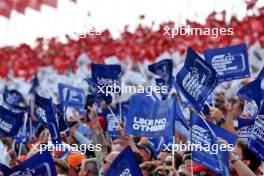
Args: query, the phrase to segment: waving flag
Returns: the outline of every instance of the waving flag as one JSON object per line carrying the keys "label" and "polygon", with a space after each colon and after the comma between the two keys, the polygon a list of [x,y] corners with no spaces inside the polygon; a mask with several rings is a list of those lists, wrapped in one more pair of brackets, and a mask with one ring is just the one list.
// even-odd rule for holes
{"label": "waving flag", "polygon": [[114,114],[114,115],[109,111],[111,110],[104,108],[106,109],[102,109],[102,113],[104,118],[106,119],[107,125],[107,130],[109,137],[114,137],[112,138],[119,137],[119,125],[120,127],[119,118],[119,109],[117,108],[112,108],[112,110]]}
{"label": "waving flag", "polygon": [[33,94],[35,93],[37,88],[39,85],[39,81],[37,75],[34,75],[36,76],[32,79],[31,83],[32,81],[32,85],[30,89],[30,93],[34,93]]}
{"label": "waving flag", "polygon": [[255,101],[256,105],[257,103],[258,108],[260,108],[262,99],[264,98],[264,85],[262,89],[262,85],[261,85],[264,79],[264,67],[256,79],[248,84],[244,86],[237,92],[237,96],[238,96],[248,101]]}
{"label": "waving flag", "polygon": [[4,136],[9,136],[14,137],[18,132],[20,128],[23,124],[23,118],[24,114],[23,112],[17,113],[16,113],[4,108],[5,107],[0,106],[0,134]]}
{"label": "waving flag", "polygon": [[99,86],[109,86],[120,85],[121,69],[121,65],[111,65],[97,64],[93,64],[91,65],[92,73],[92,81],[93,81]]}
{"label": "waving flag", "polygon": [[186,120],[186,119],[183,114],[181,110],[176,101],[175,102],[175,121],[177,121],[181,122],[181,123],[188,131],[189,127],[189,126]]}
{"label": "waving flag", "polygon": [[179,86],[178,86],[176,81],[174,81],[174,86],[176,90],[178,96],[181,104],[184,108],[191,107],[191,105],[181,92]]}
{"label": "waving flag", "polygon": [[174,97],[163,101],[149,101],[150,98],[146,96],[141,97],[136,94],[131,97],[129,107],[128,116],[126,120],[125,132],[128,134],[132,134],[136,136],[154,137],[161,135],[173,135],[174,127]]}
{"label": "waving flag", "polygon": [[47,122],[48,124],[47,119],[47,114],[51,114],[53,113],[52,110],[52,101],[50,97],[50,99],[42,97],[37,94],[35,94],[35,100],[34,115],[41,124],[47,128]]}
{"label": "waving flag", "polygon": [[162,100],[163,100],[167,99],[170,91],[172,87],[173,79],[172,73],[173,69],[173,63],[171,59],[166,59],[148,66],[149,71],[150,71],[160,77],[156,79],[156,83],[160,88],[165,87],[166,87],[166,91],[161,91]]}
{"label": "waving flag", "polygon": [[159,76],[161,77],[159,78],[161,78],[167,82],[170,82],[168,81],[172,80],[173,63],[171,59],[163,59],[165,60],[161,60],[161,61],[148,66],[149,71],[150,71],[155,74]]}
{"label": "waving flag", "polygon": [[[107,104],[111,104],[113,99],[112,98],[111,94],[106,95],[106,94],[101,92],[97,86],[92,80],[93,79],[88,79],[90,78],[84,80],[86,80],[86,81],[89,85],[89,91],[95,98],[96,105],[97,104],[99,105],[102,100],[104,100]],[[100,88],[104,91],[107,89],[104,88]]]}
{"label": "waving flag", "polygon": [[27,121],[25,129],[23,128],[23,124],[20,128],[17,135],[16,135],[14,139],[18,142],[21,143],[28,144],[30,140],[31,135],[35,135],[35,134],[37,130],[37,123],[36,121],[32,121],[32,120],[30,117]]}
{"label": "waving flag", "polygon": [[55,165],[52,157],[49,151],[45,151],[41,153],[38,153],[16,166],[12,168],[8,168],[7,166],[3,165],[0,166],[1,171],[6,175],[14,176],[18,175],[20,176],[24,175],[37,176],[53,176],[57,175]]}
{"label": "waving flag", "polygon": [[51,138],[53,143],[56,144],[61,143],[59,127],[58,128],[58,123],[56,117],[56,106],[52,104],[52,100],[51,98],[49,99],[42,97],[37,94],[35,94],[35,103],[34,114],[44,127],[48,128],[50,132]]}
{"label": "waving flag", "polygon": [[114,176],[125,175],[138,176],[142,176],[142,174],[139,167],[135,157],[131,148],[129,146],[126,148],[118,155],[109,168],[105,176]]}
{"label": "waving flag", "polygon": [[16,90],[12,89],[14,90],[8,90],[6,86],[3,93],[3,98],[4,102],[8,105],[8,107],[15,110],[28,111],[28,107],[25,106],[26,101],[25,100],[22,94]]}
{"label": "waving flag", "polygon": [[225,176],[229,175],[229,155],[227,151],[223,151],[219,150],[218,151],[214,151],[212,146],[215,145],[219,145],[216,138],[208,125],[199,115],[193,114],[191,116],[191,143],[199,146],[194,150],[192,150],[192,159],[197,162],[200,163],[206,167],[217,172],[222,175],[226,175]]}
{"label": "waving flag", "polygon": [[[169,82],[165,81],[163,78],[160,78],[156,79],[156,83],[158,87],[159,86],[161,91],[160,91],[162,99],[163,100],[167,99],[169,95],[170,91],[172,87],[172,83],[171,81]],[[167,89],[164,89],[165,88]]]}
{"label": "waving flag", "polygon": [[239,139],[243,141],[248,144],[251,137],[252,131],[253,133],[253,128],[255,120],[253,119],[247,119],[237,118],[238,124],[238,139]]}
{"label": "waving flag", "polygon": [[[112,102],[112,98],[111,94],[114,93],[122,94],[121,93],[121,66],[119,65],[112,65],[96,64],[92,64],[91,68],[92,74],[92,78],[88,79],[87,80],[88,84],[93,87],[95,93],[101,95],[107,104],[111,104]],[[119,89],[118,87],[119,85]]]}
{"label": "waving flag", "polygon": [[216,136],[225,140],[230,144],[236,145],[235,144],[236,142],[238,137],[232,133],[231,133],[223,128],[220,127],[211,122],[206,120],[207,123],[210,127]]}
{"label": "waving flag", "polygon": [[257,105],[255,101],[251,100],[252,101],[246,101],[244,105],[244,108],[242,114],[249,118],[250,119],[255,119],[258,113],[258,109],[259,110]]}
{"label": "waving flag", "polygon": [[60,104],[56,105],[56,119],[58,119],[59,128],[60,132],[65,132],[67,135],[69,132],[69,127],[67,119],[65,116],[66,116],[66,113],[62,104],[61,102]]}
{"label": "waving flag", "polygon": [[155,156],[158,156],[160,152],[164,149],[164,146],[171,146],[173,143],[173,136],[156,136],[158,137],[149,138],[149,142],[153,147],[155,151]]}
{"label": "waving flag", "polygon": [[197,112],[200,112],[204,103],[208,97],[212,92],[217,85],[218,81],[217,75],[216,71],[197,54],[190,48],[188,48],[187,54],[183,68],[179,71],[176,77],[176,81],[179,88],[185,97],[187,99]]}
{"label": "waving flag", "polygon": [[[86,98],[84,90],[82,88],[78,88],[68,85],[59,83],[58,86],[60,102],[62,102],[65,108],[66,101],[68,101],[67,103],[68,107],[72,107],[78,109],[83,109],[84,107]],[[67,96],[68,94],[68,98]]]}
{"label": "waving flag", "polygon": [[249,149],[253,152],[263,161],[264,161],[264,136],[263,138],[264,130],[263,128],[264,124],[264,115],[259,115],[255,120],[253,128],[253,131],[250,139],[249,140]]}
{"label": "waving flag", "polygon": [[214,105],[215,103],[214,95],[212,94],[210,95],[209,95],[206,101],[209,105]]}
{"label": "waving flag", "polygon": [[207,61],[216,71],[219,76],[219,82],[234,80],[244,78],[250,77],[247,48],[245,44],[241,44],[241,45],[232,46],[221,48],[209,49],[205,50],[204,55],[206,59],[206,63]]}

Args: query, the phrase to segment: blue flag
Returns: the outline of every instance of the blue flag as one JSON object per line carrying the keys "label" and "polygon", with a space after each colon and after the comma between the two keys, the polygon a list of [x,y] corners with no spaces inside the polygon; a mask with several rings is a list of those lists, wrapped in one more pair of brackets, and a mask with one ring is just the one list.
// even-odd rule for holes
{"label": "blue flag", "polygon": [[92,81],[93,81],[99,86],[107,86],[120,85],[121,69],[121,65],[113,65],[97,64],[93,64],[91,65],[92,75]]}
{"label": "blue flag", "polygon": [[174,127],[174,100],[176,99],[172,98],[162,101],[154,101],[156,100],[150,101],[150,96],[144,96],[142,97],[136,94],[131,97],[130,102],[128,114],[126,122],[125,130],[126,134],[132,134],[136,136],[154,137],[161,135],[173,135]]}
{"label": "blue flag", "polygon": [[110,137],[114,138],[119,137],[119,125],[120,127],[119,118],[119,109],[117,108],[112,108],[112,110],[114,114],[114,116],[109,109],[105,108],[101,110],[103,111],[102,112],[103,116],[105,119],[107,123],[107,130],[109,137]]}
{"label": "blue flag", "polygon": [[142,174],[135,157],[130,147],[129,146],[126,148],[118,155],[109,168],[105,176],[119,176],[124,175],[130,176],[128,175],[135,176],[142,176]]}
{"label": "blue flag", "polygon": [[50,99],[42,97],[37,94],[35,94],[35,102],[34,111],[34,115],[37,119],[43,126],[47,128],[48,125],[46,124],[48,123],[47,120],[47,114],[51,114],[53,113],[52,110],[52,101],[51,97]]}
{"label": "blue flag", "polygon": [[209,126],[200,116],[195,114],[191,114],[191,144],[195,144],[199,146],[194,150],[192,150],[192,159],[197,162],[202,164],[206,167],[217,172],[218,173],[222,175],[229,175],[229,155],[227,151],[215,150],[213,148],[214,145],[219,145],[216,137],[211,130]]}
{"label": "blue flag", "polygon": [[[60,104],[56,105],[56,119],[58,119],[58,123],[60,132],[65,132],[67,135],[68,137],[69,133],[69,127],[68,122],[66,118],[66,111],[65,111],[63,106],[61,102]],[[66,106],[67,108],[67,104],[66,102]]]}
{"label": "blue flag", "polygon": [[209,49],[205,50],[204,55],[207,63],[208,62],[214,68],[219,76],[219,82],[234,80],[244,78],[250,77],[250,72],[249,68],[248,57],[247,48],[245,44],[241,44],[241,45],[232,46],[221,48]]}
{"label": "blue flag", "polygon": [[225,140],[230,144],[236,145],[235,144],[236,142],[238,137],[232,133],[228,131],[223,128],[220,127],[211,122],[206,120],[206,121],[210,127],[213,131],[216,136]]}
{"label": "blue flag", "polygon": [[261,83],[264,77],[264,67],[258,76],[255,80],[247,84],[240,89],[239,90],[236,95],[248,101],[255,101],[256,105],[257,103],[258,108],[260,108],[262,99],[264,96],[264,87],[262,90]]}
{"label": "blue flag", "polygon": [[264,115],[259,115],[255,120],[253,128],[253,131],[251,137],[249,141],[249,149],[254,153],[263,161],[264,161],[264,136],[263,138],[264,130],[263,128],[264,124]]}
{"label": "blue flag", "polygon": [[189,126],[186,120],[186,119],[183,114],[181,110],[176,101],[175,102],[175,106],[174,104],[175,108],[175,121],[177,121],[181,122],[182,125],[188,130],[189,130]]}
{"label": "blue flag", "polygon": [[36,176],[53,176],[57,175],[55,165],[52,157],[49,151],[45,151],[41,153],[38,153],[25,161],[16,166],[12,168],[8,168],[7,166],[3,165],[0,166],[1,171],[5,174],[3,175],[13,175],[13,176],[17,175],[21,176],[23,175]]}
{"label": "blue flag", "polygon": [[214,105],[215,103],[214,95],[212,94],[210,95],[209,95],[206,101],[209,105]]}
{"label": "blue flag", "polygon": [[251,133],[252,135],[255,120],[253,119],[247,119],[237,118],[238,124],[238,139],[243,141],[248,144],[249,142],[250,137],[251,139]]}
{"label": "blue flag", "polygon": [[86,79],[86,80],[89,85],[89,90],[91,94],[95,97],[95,102],[99,105],[102,100],[104,100],[108,105],[112,103],[113,98],[112,98],[111,94],[106,95],[105,93],[106,89],[104,86],[103,88],[99,87],[103,90],[101,92],[100,90],[97,86],[93,81],[90,77],[90,79]]}
{"label": "blue flag", "polygon": [[3,99],[6,104],[7,104],[10,109],[14,110],[29,111],[29,107],[25,106],[26,101],[25,100],[22,94],[16,90],[12,89],[14,90],[8,90],[6,86],[4,89],[3,95]]}
{"label": "blue flag", "polygon": [[4,108],[5,107],[0,106],[0,134],[4,136],[8,136],[12,137],[16,136],[20,128],[23,124],[23,119],[24,113],[22,113],[24,112],[16,113]]}
{"label": "blue flag", "polygon": [[108,105],[112,103],[112,98],[111,93],[116,93],[121,94],[121,65],[112,65],[96,64],[92,64],[91,66],[92,78],[86,80],[89,85],[89,87],[91,86],[94,90],[95,94],[99,94],[105,101]]}
{"label": "blue flag", "polygon": [[37,94],[35,94],[35,103],[34,114],[42,125],[45,127],[49,129],[52,141],[55,144],[61,143],[60,133],[58,125],[58,119],[56,119],[56,105],[52,104],[52,100],[50,97],[50,99],[42,97]]}
{"label": "blue flag", "polygon": [[170,91],[172,87],[173,79],[174,79],[172,75],[173,67],[173,63],[171,59],[163,59],[165,60],[161,60],[161,61],[148,66],[149,71],[150,71],[160,77],[156,79],[156,83],[160,88],[162,87],[166,87],[166,91],[161,90],[160,93],[161,91],[162,100],[163,100],[167,99]]}
{"label": "blue flag", "polygon": [[161,77],[159,78],[161,78],[167,82],[168,82],[173,79],[172,78],[173,64],[172,59],[166,59],[162,60],[158,62],[148,66],[149,71],[150,71],[155,74],[159,76]]}
{"label": "blue flag", "polygon": [[[169,95],[170,91],[172,87],[172,83],[171,81],[167,82],[166,80],[162,78],[158,78],[157,80],[156,78],[156,85],[159,86],[161,91],[160,91],[162,99],[163,100],[167,99]],[[166,88],[165,90],[163,89]]]}
{"label": "blue flag", "polygon": [[212,94],[208,96],[207,100],[206,100],[204,105],[203,106],[202,111],[204,115],[209,115],[210,113],[210,107],[215,105],[215,101],[213,95],[214,94]]}
{"label": "blue flag", "polygon": [[164,146],[171,146],[173,143],[173,136],[159,136],[155,137],[149,138],[149,142],[152,146],[155,151],[154,152],[155,156],[157,157],[159,154],[164,148]]}
{"label": "blue flag", "polygon": [[[83,109],[84,107],[86,98],[84,90],[81,88],[74,87],[69,85],[59,83],[58,86],[60,102],[62,102],[65,108],[66,101],[67,99],[67,103],[68,107],[72,107],[78,109]],[[69,92],[70,90],[70,94]]]}
{"label": "blue flag", "polygon": [[181,92],[179,86],[178,86],[176,81],[174,81],[174,86],[178,96],[181,104],[183,107],[184,108],[191,107],[191,105]]}
{"label": "blue flag", "polygon": [[31,80],[32,85],[30,89],[30,93],[34,94],[35,93],[37,88],[39,85],[39,81],[37,75],[35,75],[35,76],[32,80],[32,82]]}
{"label": "blue flag", "polygon": [[246,101],[244,107],[242,114],[249,118],[250,119],[255,119],[258,114],[259,109],[255,101],[253,100],[249,101]]}
{"label": "blue flag", "polygon": [[190,48],[188,48],[187,54],[183,68],[179,71],[176,77],[176,81],[179,88],[185,97],[187,99],[197,112],[200,112],[204,103],[208,97],[213,91],[217,85],[218,81],[217,75],[216,71],[197,54]]}
{"label": "blue flag", "polygon": [[31,141],[30,140],[31,135],[36,135],[37,129],[37,123],[36,121],[32,121],[31,117],[30,119],[29,117],[26,124],[26,128],[24,129],[23,130],[23,126],[22,124],[18,132],[18,133],[15,137],[14,139],[18,142],[21,143],[27,144]]}

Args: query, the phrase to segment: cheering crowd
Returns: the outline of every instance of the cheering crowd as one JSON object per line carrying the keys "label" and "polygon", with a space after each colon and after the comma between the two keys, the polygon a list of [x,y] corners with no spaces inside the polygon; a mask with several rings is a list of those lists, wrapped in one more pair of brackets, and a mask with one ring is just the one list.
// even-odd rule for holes
{"label": "cheering crowd", "polygon": [[[139,26],[135,33],[123,32],[121,39],[114,40],[107,29],[99,36],[75,40],[67,36],[68,44],[63,44],[54,38],[47,42],[43,39],[38,39],[34,49],[25,44],[18,47],[5,47],[0,49],[0,161],[0,175],[22,176],[27,175],[56,176],[99,176],[103,175],[110,176],[213,176],[218,175],[229,176],[264,176],[264,127],[264,72],[263,27],[264,17],[263,8],[259,8],[259,16],[248,16],[240,22],[233,16],[228,26],[234,30],[233,36],[220,36],[213,40],[211,36],[177,36],[173,38],[163,36],[163,26],[173,26],[173,22],[161,25],[158,32],[146,27]],[[226,27],[225,10],[221,14],[223,20],[216,20],[216,12],[208,16],[205,26],[195,22],[187,21],[189,27]],[[131,92],[116,91],[116,85],[136,88]],[[203,150],[191,149],[185,146],[198,143]],[[204,150],[206,144],[218,147]],[[161,90],[164,85],[166,92],[156,90]]]}
{"label": "cheering crowd", "polygon": [[[78,175],[82,176],[89,175],[107,175],[108,171],[112,164],[129,145],[132,150],[132,155],[126,159],[130,162],[132,156],[135,160],[137,165],[144,176],[153,175],[218,175],[216,171],[206,167],[201,163],[192,160],[192,151],[187,149],[180,151],[174,151],[174,147],[167,145],[172,144],[186,143],[190,138],[190,132],[181,124],[175,125],[174,136],[167,140],[169,141],[158,139],[159,145],[156,145],[152,137],[143,137],[131,135],[126,133],[124,119],[122,119],[118,125],[115,137],[109,136],[109,122],[106,115],[103,113],[106,109],[111,111],[115,109],[118,111],[110,112],[113,116],[118,116],[120,112],[118,110],[119,103],[115,100],[108,102],[107,97],[101,96],[97,96],[89,89],[83,109],[73,108],[69,108],[66,114],[69,127],[69,131],[60,133],[61,141],[65,144],[71,145],[71,150],[63,150],[53,149],[51,152],[53,162],[48,163],[55,166],[56,171],[50,175]],[[238,135],[237,118],[249,119],[253,117],[252,107],[246,108],[248,102],[243,99],[236,96],[236,92],[242,87],[250,82],[254,79],[246,78],[238,80],[225,82],[218,86],[213,95],[213,102],[208,105],[209,110],[203,109],[202,118],[210,121],[230,133],[236,136]],[[52,138],[51,134],[48,129],[41,125],[36,124],[38,115],[33,113],[32,107],[28,112],[31,124],[29,132],[29,135],[24,132],[24,138],[20,140],[16,137],[12,136],[9,137],[3,136],[1,138],[3,153],[0,163],[13,167],[18,165],[28,160],[42,150],[41,145],[46,146],[50,145]],[[7,84],[11,95],[10,87],[16,86],[21,92],[34,89],[36,93],[46,97],[51,96],[55,97],[56,102],[60,94],[51,88],[58,85],[58,81],[63,81],[59,83],[70,83],[72,80],[72,85],[87,88],[86,81],[75,79],[81,75],[68,74],[69,76],[60,75],[49,68],[44,68],[37,76],[37,83],[33,81],[32,87],[26,85],[26,83],[16,78],[6,83]],[[234,150],[229,153],[229,159],[228,163],[231,175],[247,176],[252,175],[261,175],[263,167],[260,159],[255,153],[250,150],[248,146],[244,141],[240,139],[236,141]],[[182,106],[180,94],[176,89],[172,89],[166,98],[175,97],[186,120],[190,126],[190,113],[195,112],[194,108]],[[144,76],[138,70],[138,68],[134,68],[130,74],[131,78],[125,78],[124,82],[131,84],[138,84],[139,80],[133,80],[138,74]],[[89,72],[87,65],[87,58],[83,57],[79,58],[79,66],[81,70],[85,69]],[[26,99],[19,102],[18,106],[25,107],[28,105]],[[148,79],[144,84],[151,84],[150,80],[154,78],[152,74],[148,73]],[[5,101],[4,96],[2,100],[2,105],[8,107]],[[125,114],[125,106],[121,105],[122,113]],[[221,143],[228,145],[226,140],[222,138]],[[131,97],[126,95],[127,99],[131,101]],[[73,150],[73,146],[77,146],[77,149]],[[105,70],[99,70],[101,73]],[[85,146],[84,149],[79,146]],[[34,169],[34,163],[31,163]],[[255,72],[259,73],[260,69]],[[32,96],[32,93],[27,96]],[[109,175],[116,175],[112,173]]]}

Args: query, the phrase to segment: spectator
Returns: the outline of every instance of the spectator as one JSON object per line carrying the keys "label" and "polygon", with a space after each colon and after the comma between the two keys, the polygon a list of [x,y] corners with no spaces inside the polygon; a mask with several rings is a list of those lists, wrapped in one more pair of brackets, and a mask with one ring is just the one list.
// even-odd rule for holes
{"label": "spectator", "polygon": [[91,159],[84,160],[83,159],[82,164],[80,168],[79,176],[98,176],[97,163],[96,158],[89,158]]}

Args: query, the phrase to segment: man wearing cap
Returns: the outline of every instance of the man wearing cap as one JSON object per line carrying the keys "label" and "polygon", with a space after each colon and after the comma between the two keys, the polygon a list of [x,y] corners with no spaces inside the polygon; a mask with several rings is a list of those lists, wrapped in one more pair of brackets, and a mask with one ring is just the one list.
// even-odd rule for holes
{"label": "man wearing cap", "polygon": [[86,159],[85,155],[82,154],[78,152],[74,152],[70,153],[67,157],[67,161],[69,168],[69,175],[72,176],[78,176],[78,172],[79,173],[82,162],[82,161]]}
{"label": "man wearing cap", "polygon": [[136,144],[136,145],[138,148],[139,152],[142,157],[144,161],[151,161],[155,158],[154,151],[154,150],[150,144],[148,143],[139,142],[139,143]]}

